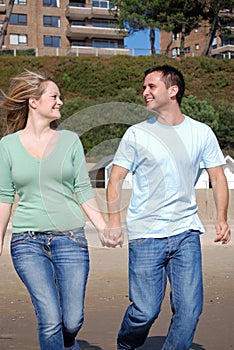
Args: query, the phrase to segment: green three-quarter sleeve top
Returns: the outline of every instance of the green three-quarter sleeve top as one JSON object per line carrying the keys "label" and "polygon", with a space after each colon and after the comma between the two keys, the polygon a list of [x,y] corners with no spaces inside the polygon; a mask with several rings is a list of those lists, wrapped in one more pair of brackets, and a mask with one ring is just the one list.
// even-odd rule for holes
{"label": "green three-quarter sleeve top", "polygon": [[13,203],[16,192],[19,197],[18,205],[14,214],[12,225],[13,232],[37,231],[41,232],[46,231],[63,231],[84,226],[85,222],[84,216],[79,204],[84,202],[95,196],[94,192],[91,185],[86,166],[86,162],[82,145],[76,133],[64,130],[59,130],[57,142],[53,150],[49,155],[42,159],[35,158],[25,149],[20,140],[19,136],[19,132],[3,137],[0,142],[0,202],[9,203]]}

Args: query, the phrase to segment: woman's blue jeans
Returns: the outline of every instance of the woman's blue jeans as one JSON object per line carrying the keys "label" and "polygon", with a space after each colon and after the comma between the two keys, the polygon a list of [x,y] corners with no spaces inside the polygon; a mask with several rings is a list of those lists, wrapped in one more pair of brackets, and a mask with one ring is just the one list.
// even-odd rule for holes
{"label": "woman's blue jeans", "polygon": [[125,349],[132,350],[142,345],[145,341],[152,325],[159,314],[164,296],[168,277],[171,289],[170,298],[172,313],[172,318],[168,333],[165,341],[162,350],[189,350],[192,343],[197,323],[202,310],[203,300],[202,263],[199,231],[188,231],[181,234],[170,237],[157,239],[153,238],[145,238],[133,240],[129,242],[129,281],[131,305],[127,309],[118,336],[117,342],[119,350]]}
{"label": "woman's blue jeans", "polygon": [[83,323],[84,315],[84,301],[86,285],[89,269],[89,256],[87,244],[83,228],[56,234],[51,232],[38,232],[14,233],[11,242],[11,253],[14,266],[16,271],[28,290],[29,291],[38,321],[38,335],[41,350],[63,350],[64,346],[68,347],[73,345],[76,336]]}

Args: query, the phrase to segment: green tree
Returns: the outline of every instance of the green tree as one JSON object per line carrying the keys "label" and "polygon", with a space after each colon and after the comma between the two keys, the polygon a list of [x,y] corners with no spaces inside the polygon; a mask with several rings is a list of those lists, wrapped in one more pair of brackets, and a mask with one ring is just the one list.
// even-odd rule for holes
{"label": "green tree", "polygon": [[[155,26],[163,30],[176,33],[182,33],[180,46],[181,56],[184,56],[184,45],[185,35],[189,33],[192,29],[196,27],[201,18],[201,14],[203,14],[205,4],[205,0],[145,0],[141,1],[137,0],[113,0],[112,3],[117,9],[112,10],[118,18],[120,28],[129,28],[130,33],[140,29],[150,29],[151,54],[155,54]],[[170,44],[169,42],[168,49],[169,51]]]}
{"label": "green tree", "polygon": [[215,103],[217,103],[216,109],[219,114],[219,127],[217,131],[217,135],[222,148],[226,150],[226,153],[233,157],[234,157],[234,104],[229,102],[225,99]]}
{"label": "green tree", "polygon": [[[185,40],[185,36],[189,34],[192,30],[198,26],[199,21],[201,21],[205,6],[205,0],[170,0],[166,2],[166,6],[161,7],[161,12],[158,18],[159,23],[158,26],[161,30],[174,33],[175,35],[180,32],[180,56],[184,57],[185,53],[185,45],[184,47]],[[168,52],[170,47],[172,43],[172,39],[168,44],[167,49],[164,55],[168,56]]]}
{"label": "green tree", "polygon": [[217,32],[218,30],[220,34],[220,35],[225,37],[229,30],[230,26],[228,28],[225,26],[225,22],[230,23],[230,19],[232,15],[233,17],[234,0],[207,0],[207,5],[204,12],[203,16],[204,20],[208,20],[210,24],[210,28],[209,33],[207,39],[206,46],[203,53],[204,56],[209,56],[210,54],[211,46]]}
{"label": "green tree", "polygon": [[182,100],[182,109],[183,113],[188,115],[193,118],[204,123],[205,123],[211,127],[215,133],[218,139],[222,149],[225,149],[227,153],[233,152],[234,146],[234,137],[233,139],[234,131],[234,105],[226,100],[217,101],[216,105],[211,105],[205,100],[202,101],[191,95]]}
{"label": "green tree", "polygon": [[115,14],[116,18],[118,18],[120,28],[128,28],[130,33],[130,34],[141,29],[150,29],[150,33],[149,35],[151,46],[151,53],[155,55],[155,28],[158,24],[158,14],[160,13],[160,9],[167,0],[145,0],[141,1],[137,0],[121,0],[123,1],[115,0],[111,0],[113,6],[114,5],[115,9],[110,11]]}
{"label": "green tree", "polygon": [[182,100],[182,104],[181,108],[183,113],[197,120],[205,123],[211,127],[215,132],[217,132],[219,128],[219,114],[215,109],[214,107],[210,105],[207,101],[204,100],[202,101],[196,98],[193,94]]}

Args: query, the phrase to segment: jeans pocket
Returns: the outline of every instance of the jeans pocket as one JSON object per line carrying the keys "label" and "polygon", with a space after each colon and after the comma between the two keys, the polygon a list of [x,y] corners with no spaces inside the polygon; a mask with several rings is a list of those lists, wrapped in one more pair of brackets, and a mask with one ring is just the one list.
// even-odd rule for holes
{"label": "jeans pocket", "polygon": [[138,239],[134,239],[129,241],[129,247],[133,247],[142,245],[148,242],[146,241],[149,241],[149,238],[140,238]]}
{"label": "jeans pocket", "polygon": [[26,242],[30,238],[28,234],[29,233],[25,233],[21,234],[21,233],[19,234],[15,233],[12,235],[11,242],[11,247],[14,247],[22,243]]}
{"label": "jeans pocket", "polygon": [[84,232],[84,229],[79,229],[71,231],[69,235],[69,239],[77,244],[78,246],[86,248],[88,247],[88,243]]}

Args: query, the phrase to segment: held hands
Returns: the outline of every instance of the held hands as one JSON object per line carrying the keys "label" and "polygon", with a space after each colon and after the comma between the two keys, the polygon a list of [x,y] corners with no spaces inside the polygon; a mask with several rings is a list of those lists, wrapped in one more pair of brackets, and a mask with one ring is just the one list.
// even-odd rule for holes
{"label": "held hands", "polygon": [[109,223],[108,223],[105,228],[104,230],[99,231],[99,238],[102,244],[102,246],[105,246],[110,248],[114,248],[118,246],[123,247],[124,237],[121,226],[119,225],[116,226]]}
{"label": "held hands", "polygon": [[231,231],[226,221],[220,221],[216,223],[216,237],[214,241],[215,242],[222,242],[222,244],[228,244],[230,242],[231,238]]}

